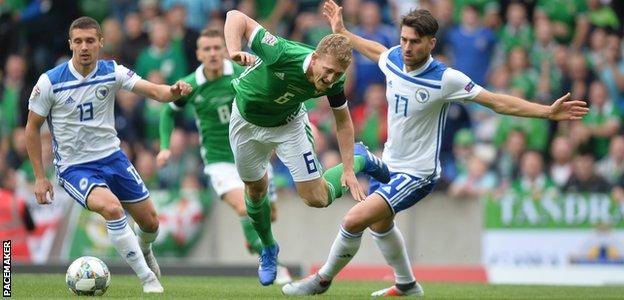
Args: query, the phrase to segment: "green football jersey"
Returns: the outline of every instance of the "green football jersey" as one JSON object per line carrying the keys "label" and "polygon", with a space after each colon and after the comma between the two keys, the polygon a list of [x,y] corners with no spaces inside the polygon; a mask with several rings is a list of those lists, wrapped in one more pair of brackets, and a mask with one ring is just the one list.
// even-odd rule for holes
{"label": "green football jersey", "polygon": [[258,126],[267,127],[281,126],[287,123],[301,111],[304,101],[326,95],[334,96],[344,90],[345,74],[328,89],[322,92],[316,90],[314,84],[308,81],[305,73],[310,63],[313,47],[274,36],[262,27],[257,27],[249,41],[250,47],[258,57],[255,64],[249,67],[236,79],[232,81],[236,94],[236,104],[243,118],[249,122]]}
{"label": "green football jersey", "polygon": [[179,99],[171,104],[172,108],[178,109],[187,104],[192,106],[196,116],[196,123],[200,134],[201,154],[205,164],[220,162],[234,162],[233,155],[229,141],[229,125],[231,108],[234,97],[234,91],[231,84],[231,80],[237,77],[243,72],[244,68],[225,59],[223,76],[213,81],[208,81],[203,72],[203,65],[200,65],[195,72],[182,79],[193,87],[193,91],[188,95]]}

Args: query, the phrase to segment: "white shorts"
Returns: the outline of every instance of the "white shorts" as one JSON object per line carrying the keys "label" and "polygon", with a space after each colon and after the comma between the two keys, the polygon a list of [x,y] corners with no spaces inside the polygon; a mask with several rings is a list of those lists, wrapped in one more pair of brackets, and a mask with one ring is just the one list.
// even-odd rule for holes
{"label": "white shorts", "polygon": [[306,111],[302,110],[293,120],[283,126],[271,127],[262,127],[247,122],[240,114],[234,101],[230,122],[230,142],[234,155],[238,172],[242,181],[257,181],[262,178],[267,171],[267,166],[274,149],[279,158],[288,168],[295,182],[307,181],[319,178],[322,171],[314,150],[313,138]]}
{"label": "white shorts", "polygon": [[[211,185],[220,198],[225,194],[236,189],[244,189],[244,184],[238,174],[235,164],[226,162],[220,162],[216,163],[212,163],[205,166],[204,172],[210,179]],[[277,196],[273,182],[273,173],[272,166],[269,164],[269,187],[268,192],[270,201],[274,202],[277,200]]]}

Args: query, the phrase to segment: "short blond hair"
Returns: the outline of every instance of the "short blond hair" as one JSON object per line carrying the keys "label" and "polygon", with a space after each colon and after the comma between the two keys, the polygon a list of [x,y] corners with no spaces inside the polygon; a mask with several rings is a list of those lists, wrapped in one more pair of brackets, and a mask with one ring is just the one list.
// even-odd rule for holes
{"label": "short blond hair", "polygon": [[339,64],[346,68],[348,67],[352,60],[352,51],[353,47],[351,43],[347,37],[343,35],[339,34],[331,34],[324,37],[319,43],[315,51],[320,55],[327,55],[336,59]]}

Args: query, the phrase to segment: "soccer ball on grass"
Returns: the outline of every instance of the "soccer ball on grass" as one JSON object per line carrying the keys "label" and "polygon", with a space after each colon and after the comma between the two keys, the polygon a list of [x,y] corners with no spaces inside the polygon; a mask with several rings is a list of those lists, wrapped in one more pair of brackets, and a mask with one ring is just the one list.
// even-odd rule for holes
{"label": "soccer ball on grass", "polygon": [[83,256],[72,262],[67,271],[66,276],[66,282],[69,289],[76,295],[103,295],[109,286],[111,281],[111,276],[107,266],[103,261],[95,257],[89,256]]}

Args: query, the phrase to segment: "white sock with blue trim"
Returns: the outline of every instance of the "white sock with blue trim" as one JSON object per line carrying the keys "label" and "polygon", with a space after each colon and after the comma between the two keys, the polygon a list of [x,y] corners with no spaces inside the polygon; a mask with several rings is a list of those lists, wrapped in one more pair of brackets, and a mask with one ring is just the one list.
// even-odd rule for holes
{"label": "white sock with blue trim", "polygon": [[393,224],[393,227],[389,230],[383,233],[377,233],[371,230],[371,233],[376,243],[388,264],[393,268],[395,276],[396,283],[403,284],[414,282],[415,280],[411,267],[405,245],[404,239],[399,229]]}
{"label": "white sock with blue trim", "polygon": [[318,273],[324,280],[332,280],[350,261],[355,255],[359,249],[361,242],[362,232],[356,233],[355,234],[347,232],[341,225],[340,230],[332,245],[327,261],[320,269]]}
{"label": "white sock with blue trim", "polygon": [[143,281],[149,278],[152,272],[147,265],[137,239],[127,222],[125,214],[122,218],[115,220],[107,220],[106,222],[107,230],[113,245],[119,254],[131,267],[140,279]]}

